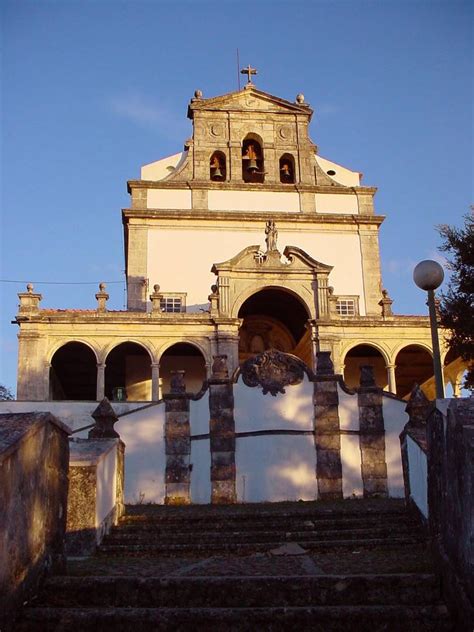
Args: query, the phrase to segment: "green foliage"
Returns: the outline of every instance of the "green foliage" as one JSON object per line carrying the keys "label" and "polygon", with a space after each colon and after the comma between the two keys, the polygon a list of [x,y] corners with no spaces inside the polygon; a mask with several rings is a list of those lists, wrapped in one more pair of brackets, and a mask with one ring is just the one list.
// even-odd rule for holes
{"label": "green foliage", "polygon": [[13,394],[9,388],[5,386],[0,384],[0,401],[9,401],[14,400],[14,398]]}
{"label": "green foliage", "polygon": [[451,274],[447,291],[441,294],[440,313],[441,325],[450,331],[448,341],[450,349],[470,364],[464,387],[474,391],[474,207],[471,207],[471,212],[465,216],[464,226],[460,228],[443,225],[437,228],[443,240],[439,250],[447,252],[448,264]]}

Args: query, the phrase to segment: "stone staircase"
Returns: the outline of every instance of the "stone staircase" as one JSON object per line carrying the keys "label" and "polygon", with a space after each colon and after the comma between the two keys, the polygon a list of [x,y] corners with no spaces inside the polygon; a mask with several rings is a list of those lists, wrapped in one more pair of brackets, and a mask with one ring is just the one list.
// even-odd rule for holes
{"label": "stone staircase", "polygon": [[358,631],[454,630],[447,610],[440,600],[439,583],[433,572],[422,527],[400,500],[373,500],[331,502],[307,502],[252,505],[171,507],[157,506],[134,506],[105,540],[94,557],[68,561],[68,575],[51,577],[40,594],[25,609],[16,629],[21,631],[78,630],[200,630],[275,630]]}

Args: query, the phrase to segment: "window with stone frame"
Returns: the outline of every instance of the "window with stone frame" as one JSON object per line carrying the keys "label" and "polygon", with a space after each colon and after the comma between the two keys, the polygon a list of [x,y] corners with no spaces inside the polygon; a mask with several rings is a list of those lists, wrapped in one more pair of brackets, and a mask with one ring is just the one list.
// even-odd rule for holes
{"label": "window with stone frame", "polygon": [[181,313],[186,311],[186,293],[163,293],[160,302],[160,311],[166,313]]}
{"label": "window with stone frame", "polygon": [[338,315],[342,317],[353,316],[359,316],[359,307],[358,296],[338,296],[336,304],[336,311]]}

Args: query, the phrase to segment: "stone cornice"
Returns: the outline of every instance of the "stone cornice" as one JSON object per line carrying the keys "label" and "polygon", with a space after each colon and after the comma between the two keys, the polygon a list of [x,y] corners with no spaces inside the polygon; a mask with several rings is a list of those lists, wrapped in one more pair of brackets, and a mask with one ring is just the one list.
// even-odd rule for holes
{"label": "stone cornice", "polygon": [[201,181],[197,180],[193,181],[177,181],[179,180],[168,181],[128,180],[127,185],[128,194],[131,194],[132,189],[147,189],[180,190],[184,189],[211,190],[222,190],[256,192],[260,191],[269,192],[301,192],[349,194],[359,193],[375,195],[378,187],[358,186],[351,187],[339,185],[310,185],[299,183],[293,184],[265,183],[223,182]]}
{"label": "stone cornice", "polygon": [[124,224],[128,224],[130,220],[147,220],[174,219],[178,221],[187,220],[208,220],[214,222],[220,220],[232,220],[254,222],[259,222],[271,219],[279,222],[295,222],[305,224],[326,224],[365,225],[380,226],[386,217],[379,215],[359,215],[307,212],[261,211],[221,211],[194,209],[196,210],[154,209],[122,209],[122,220]]}

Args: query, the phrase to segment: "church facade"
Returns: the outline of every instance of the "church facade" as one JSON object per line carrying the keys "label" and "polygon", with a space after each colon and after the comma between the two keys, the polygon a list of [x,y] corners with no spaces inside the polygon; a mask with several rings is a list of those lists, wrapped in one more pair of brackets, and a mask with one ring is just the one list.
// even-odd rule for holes
{"label": "church facade", "polygon": [[[20,299],[16,322],[19,326],[18,399],[30,401],[99,400],[157,402],[170,390],[171,375],[176,371],[184,371],[187,392],[196,394],[211,375],[214,356],[226,356],[230,374],[251,357],[271,349],[298,357],[314,373],[317,369],[317,352],[330,352],[336,374],[342,375],[348,388],[358,386],[360,365],[373,365],[377,386],[403,399],[418,382],[429,396],[434,393],[429,322],[426,316],[394,315],[391,299],[382,285],[378,233],[384,218],[374,210],[375,187],[361,185],[361,174],[321,157],[308,132],[313,111],[300,93],[293,103],[257,89],[250,79],[243,90],[208,99],[196,90],[187,110],[194,129],[182,152],[141,167],[140,179],[127,182],[132,204],[122,211],[127,285],[127,310],[107,310],[108,290],[102,283],[96,295],[97,308],[88,310],[41,309],[41,297],[30,284]],[[446,379],[457,393],[463,366],[442,348]]]}

